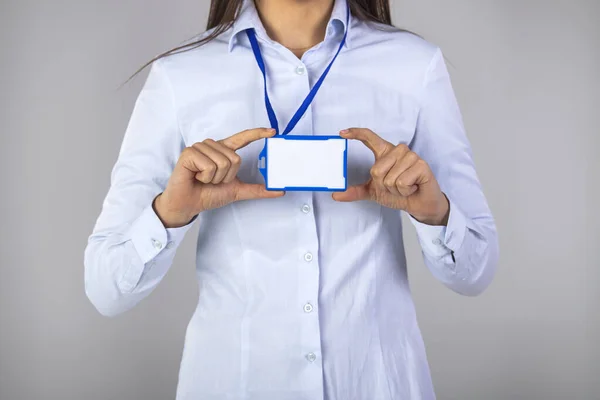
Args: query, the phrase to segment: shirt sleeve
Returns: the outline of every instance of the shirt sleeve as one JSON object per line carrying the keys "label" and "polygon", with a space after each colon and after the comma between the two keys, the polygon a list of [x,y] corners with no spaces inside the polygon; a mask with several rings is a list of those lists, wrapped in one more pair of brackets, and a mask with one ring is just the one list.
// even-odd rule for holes
{"label": "shirt sleeve", "polygon": [[461,114],[441,51],[438,49],[431,62],[425,78],[416,130],[411,146],[412,150],[428,163],[442,190],[449,199],[450,207],[448,226],[431,226],[423,224],[409,217],[416,229],[426,265],[437,279],[456,292],[466,295],[476,295],[482,292],[492,281],[497,265],[499,249],[495,223],[478,179],[473,160],[470,145],[466,135]]}
{"label": "shirt sleeve", "polygon": [[145,84],[136,101],[117,160],[111,175],[111,184],[85,251],[84,261],[86,294],[96,308],[104,315],[116,315],[133,307],[154,289],[167,272],[173,260],[177,248],[191,224],[177,229],[166,229],[154,211],[152,204],[155,197],[164,190],[181,152],[185,146],[179,130],[171,87],[163,65],[158,61],[153,64]]}

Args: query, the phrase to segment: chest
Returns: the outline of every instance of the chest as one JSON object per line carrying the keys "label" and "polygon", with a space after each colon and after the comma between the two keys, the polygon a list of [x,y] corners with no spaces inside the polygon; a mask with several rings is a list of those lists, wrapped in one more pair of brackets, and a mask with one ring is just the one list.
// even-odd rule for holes
{"label": "chest", "polygon": [[[315,135],[337,135],[340,130],[351,127],[369,128],[380,136],[394,144],[409,143],[414,135],[418,112],[418,94],[410,75],[383,60],[377,61],[377,56],[342,51],[307,110],[290,134]],[[185,90],[179,90],[177,94],[178,110],[181,130],[187,147],[206,138],[218,140],[246,129],[270,126],[265,104],[263,78],[250,51],[221,58],[219,62],[212,61],[196,71],[189,72],[185,84]],[[326,56],[317,59],[300,61],[267,52],[264,57],[267,68],[267,90],[281,130],[286,126],[326,67],[330,59]],[[366,179],[374,160],[372,153],[361,143],[350,141],[348,152],[348,176],[350,185]],[[261,178],[256,168],[256,161],[263,144],[260,140],[238,151],[243,161],[239,176],[250,182],[260,182]]]}

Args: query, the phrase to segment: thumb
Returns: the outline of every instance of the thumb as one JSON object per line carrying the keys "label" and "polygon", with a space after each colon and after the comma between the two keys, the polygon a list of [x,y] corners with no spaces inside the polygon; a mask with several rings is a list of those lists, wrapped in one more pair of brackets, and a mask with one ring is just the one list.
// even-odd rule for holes
{"label": "thumb", "polygon": [[241,183],[237,185],[236,196],[236,201],[257,199],[274,198],[282,197],[286,193],[282,191],[268,191],[264,185],[260,184],[253,184]]}
{"label": "thumb", "polygon": [[371,198],[368,188],[368,184],[358,185],[349,187],[346,191],[342,192],[335,192],[332,196],[335,201],[344,202],[350,202],[354,201],[367,200]]}

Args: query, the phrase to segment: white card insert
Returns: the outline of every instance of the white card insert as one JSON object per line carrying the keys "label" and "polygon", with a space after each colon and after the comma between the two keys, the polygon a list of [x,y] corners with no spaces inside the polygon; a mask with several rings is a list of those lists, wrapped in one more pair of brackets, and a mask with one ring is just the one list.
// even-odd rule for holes
{"label": "white card insert", "polygon": [[346,189],[347,155],[347,140],[338,136],[311,136],[288,135],[280,137],[267,138],[264,148],[259,157],[259,169],[265,178],[267,189],[274,190],[336,191],[342,191]]}

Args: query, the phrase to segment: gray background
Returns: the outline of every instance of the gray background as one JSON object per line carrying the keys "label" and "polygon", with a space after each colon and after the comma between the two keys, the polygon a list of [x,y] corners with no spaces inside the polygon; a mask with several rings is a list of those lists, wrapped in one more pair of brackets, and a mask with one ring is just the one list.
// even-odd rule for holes
{"label": "gray background", "polygon": [[[442,287],[424,268],[412,226],[406,236],[412,285],[439,399],[600,399],[600,323],[600,300],[598,234],[600,115],[600,1],[434,0],[395,0],[395,24],[415,30],[444,49],[472,143],[480,176],[497,220],[501,245],[501,261],[496,281],[480,298],[463,298]],[[116,89],[143,61],[202,30],[208,10],[208,0],[57,0],[53,1],[3,0],[0,4],[0,172],[1,176],[0,263],[0,399],[173,399],[186,324],[192,313],[197,295],[193,264],[195,231],[189,233],[168,276],[155,292],[132,311],[113,319],[102,318],[85,298],[83,283],[83,250],[109,184],[109,177],[135,97],[143,82],[143,76],[120,90]]]}

